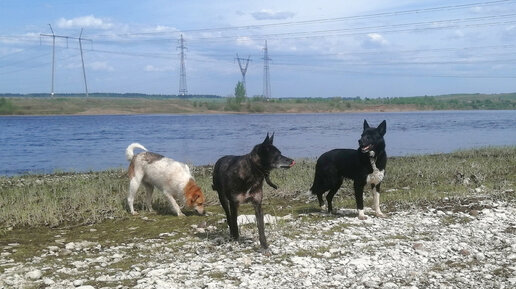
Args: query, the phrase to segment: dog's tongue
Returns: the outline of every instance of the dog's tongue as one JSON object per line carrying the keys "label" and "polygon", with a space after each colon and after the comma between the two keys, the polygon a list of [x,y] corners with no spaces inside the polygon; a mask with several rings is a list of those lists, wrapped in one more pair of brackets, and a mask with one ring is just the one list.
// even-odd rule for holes
{"label": "dog's tongue", "polygon": [[295,166],[295,162],[294,159],[290,165],[291,168],[294,164]]}
{"label": "dog's tongue", "polygon": [[362,149],[363,152],[366,152],[370,150],[372,146],[373,145],[369,145],[363,148]]}

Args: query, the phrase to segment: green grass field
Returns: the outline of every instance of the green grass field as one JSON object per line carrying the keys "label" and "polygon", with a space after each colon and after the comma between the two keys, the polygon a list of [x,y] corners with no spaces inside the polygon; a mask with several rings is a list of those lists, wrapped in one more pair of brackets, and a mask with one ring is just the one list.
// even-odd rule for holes
{"label": "green grass field", "polygon": [[[128,179],[125,170],[111,170],[109,171],[82,173],[58,173],[46,175],[30,175],[11,177],[0,177],[0,237],[7,229],[29,227],[49,227],[72,226],[99,223],[109,220],[129,218],[125,201],[128,185]],[[488,148],[463,151],[449,154],[414,156],[389,158],[386,176],[382,185],[381,205],[386,213],[401,208],[420,205],[446,198],[464,198],[479,192],[490,194],[514,189],[516,178],[516,147]],[[310,187],[313,180],[315,160],[298,160],[295,166],[287,170],[274,170],[270,177],[279,187],[278,191],[264,185],[266,212],[281,215],[296,212],[319,210],[316,201],[307,202],[306,192]],[[193,174],[206,195],[207,203],[207,211],[222,213],[216,194],[211,188],[212,166],[193,167]],[[335,197],[335,208],[356,208],[350,181],[346,181]],[[155,192],[154,197],[154,207],[158,215],[163,215],[174,219],[168,203],[160,192]],[[141,211],[143,204],[143,193],[139,193],[135,202],[135,208]],[[243,210],[252,211],[251,206],[243,206]],[[372,205],[369,197],[366,201],[366,206]]]}

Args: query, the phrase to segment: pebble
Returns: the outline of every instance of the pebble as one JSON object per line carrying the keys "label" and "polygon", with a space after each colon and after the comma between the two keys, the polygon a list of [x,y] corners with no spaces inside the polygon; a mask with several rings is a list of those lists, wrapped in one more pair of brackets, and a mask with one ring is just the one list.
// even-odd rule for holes
{"label": "pebble", "polygon": [[54,285],[55,283],[52,279],[48,278],[43,278],[43,284],[47,285],[48,286]]}
{"label": "pebble", "polygon": [[[102,243],[76,240],[49,245],[37,255],[22,262],[12,260],[11,254],[0,254],[0,288],[37,288],[60,289],[65,288],[96,289],[89,282],[108,284],[106,288],[127,288],[119,284],[129,284],[134,289],[155,288],[286,288],[362,288],[399,289],[434,288],[512,288],[516,285],[516,236],[510,228],[514,226],[515,204],[483,199],[477,215],[439,208],[391,211],[388,218],[375,218],[370,210],[365,210],[369,217],[366,222],[356,219],[356,213],[333,216],[325,213],[293,214],[283,218],[269,215],[265,231],[270,248],[267,252],[260,250],[256,225],[240,225],[240,242],[231,241],[224,220],[217,227],[204,222],[191,227],[190,233],[176,233],[172,227],[169,233],[163,233],[147,239],[130,238],[124,243]],[[23,245],[11,243],[4,251],[21,250]],[[240,219],[252,223],[254,214]],[[465,224],[459,221],[469,217]],[[43,272],[51,277],[42,278]],[[211,216],[223,220],[224,216]],[[446,216],[446,222],[441,221]]]}
{"label": "pebble", "polygon": [[42,273],[41,271],[36,269],[36,270],[29,271],[25,276],[27,278],[33,280],[37,280],[41,278],[42,277]]}

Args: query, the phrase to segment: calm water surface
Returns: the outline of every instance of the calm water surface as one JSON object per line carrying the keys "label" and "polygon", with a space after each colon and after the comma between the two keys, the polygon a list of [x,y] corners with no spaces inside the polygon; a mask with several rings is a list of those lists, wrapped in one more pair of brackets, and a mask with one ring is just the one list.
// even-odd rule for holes
{"label": "calm water surface", "polygon": [[28,116],[0,117],[0,175],[14,175],[26,173],[47,173],[59,170],[87,171],[126,167],[125,149],[131,142],[139,142],[150,150],[184,162],[200,165],[214,163],[219,157],[229,154],[239,155],[248,153],[254,145],[262,141],[267,132],[276,132],[274,142],[284,155],[294,158],[315,158],[324,152],[334,148],[356,148],[358,139],[361,133],[363,120],[367,119],[371,126],[377,126],[384,118],[387,122],[386,142],[388,155],[395,156],[449,152],[473,147],[516,145],[516,111],[440,111],[436,112],[370,113],[314,114],[194,115],[116,115],[94,116]]}

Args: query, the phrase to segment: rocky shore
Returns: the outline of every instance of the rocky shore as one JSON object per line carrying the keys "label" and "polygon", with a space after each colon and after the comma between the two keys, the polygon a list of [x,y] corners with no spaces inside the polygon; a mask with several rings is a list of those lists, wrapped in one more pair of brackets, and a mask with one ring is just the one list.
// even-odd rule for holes
{"label": "rocky shore", "polygon": [[259,248],[256,226],[251,218],[241,217],[241,240],[237,242],[230,241],[224,215],[211,215],[206,218],[217,219],[215,225],[204,222],[189,226],[187,231],[169,231],[149,238],[129,237],[124,243],[102,244],[92,241],[70,241],[69,236],[56,234],[54,243],[24,262],[15,262],[10,256],[17,250],[22,250],[20,243],[12,243],[0,249],[0,288],[192,288],[455,288],[516,288],[516,205],[487,196],[477,196],[467,203],[445,200],[438,205],[389,212],[389,218],[375,218],[370,210],[367,221],[359,221],[354,210],[340,210],[338,216],[317,212],[267,217],[266,233],[271,251],[263,253]]}

